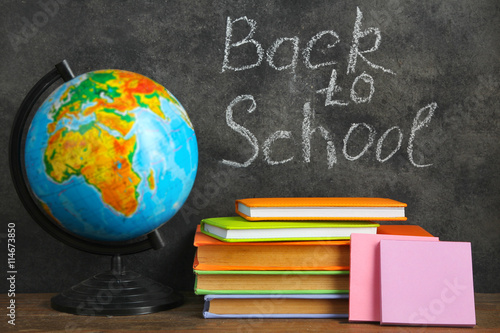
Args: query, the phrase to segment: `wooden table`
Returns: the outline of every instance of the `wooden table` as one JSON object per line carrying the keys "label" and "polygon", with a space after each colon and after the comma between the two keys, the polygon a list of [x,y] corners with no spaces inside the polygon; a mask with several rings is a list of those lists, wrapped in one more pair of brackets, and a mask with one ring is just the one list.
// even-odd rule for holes
{"label": "wooden table", "polygon": [[224,320],[214,319],[202,319],[203,297],[185,293],[185,305],[171,310],[148,315],[134,316],[106,317],[78,316],[55,311],[50,308],[50,298],[55,294],[16,294],[16,315],[15,326],[8,324],[7,310],[9,299],[6,294],[0,296],[1,319],[0,332],[129,332],[138,331],[142,332],[171,331],[208,331],[257,332],[267,331],[278,332],[305,331],[358,332],[455,332],[459,331],[470,332],[500,332],[500,294],[476,294],[476,309],[477,325],[474,329],[468,328],[432,327],[404,327],[382,326],[372,323],[350,323],[345,319],[290,319],[286,320],[278,319],[228,319]]}

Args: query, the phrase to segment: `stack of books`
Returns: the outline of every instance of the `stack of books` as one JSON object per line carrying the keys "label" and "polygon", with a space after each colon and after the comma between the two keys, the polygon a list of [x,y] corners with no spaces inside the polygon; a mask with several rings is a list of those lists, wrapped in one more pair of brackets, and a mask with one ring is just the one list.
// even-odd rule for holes
{"label": "stack of books", "polygon": [[195,236],[194,245],[198,248],[193,266],[196,275],[195,294],[205,295],[205,308],[203,313],[206,318],[347,318],[349,311],[349,292],[350,240],[351,234],[369,234],[385,233],[414,234],[413,226],[380,226],[377,222],[385,220],[406,220],[404,212],[406,204],[389,199],[377,198],[255,198],[236,200],[236,212],[239,216],[202,219]]}

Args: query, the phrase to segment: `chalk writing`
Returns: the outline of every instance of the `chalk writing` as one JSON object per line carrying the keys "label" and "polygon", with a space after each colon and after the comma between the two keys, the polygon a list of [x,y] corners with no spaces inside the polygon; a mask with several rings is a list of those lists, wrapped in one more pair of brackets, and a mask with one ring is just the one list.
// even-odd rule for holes
{"label": "chalk writing", "polygon": [[[222,73],[226,70],[230,70],[239,71],[246,70],[260,65],[263,59],[264,53],[263,49],[260,43],[251,38],[255,32],[256,26],[257,24],[255,20],[249,19],[245,16],[232,21],[228,16],[227,21],[226,31],[225,48],[224,59],[222,69]],[[258,57],[256,62],[246,65],[238,67],[234,67],[229,65],[229,61],[230,51],[233,47],[238,47],[242,45],[249,44],[247,43],[253,44],[256,48],[256,52]],[[232,35],[232,30],[233,24],[240,21],[244,21],[248,23],[250,27],[250,30],[247,36],[240,41],[235,43],[231,43]]]}
{"label": "chalk writing", "polygon": [[342,106],[346,106],[350,103],[348,102],[338,100],[334,100],[333,97],[334,93],[339,93],[342,89],[336,85],[337,77],[337,71],[333,68],[329,84],[327,88],[320,89],[315,92],[320,93],[326,93],[325,106],[333,106],[337,105]]}
{"label": "chalk writing", "polygon": [[[385,132],[384,133],[379,139],[377,143],[376,153],[376,157],[379,162],[385,162],[391,158],[401,147],[403,136],[401,129],[397,126],[393,126]],[[398,138],[398,143],[396,148],[388,154],[386,158],[381,158],[382,150],[383,145],[386,138],[392,130],[397,130],[399,135]]]}
{"label": "chalk writing", "polygon": [[[254,37],[257,30],[257,21],[244,16],[234,19],[227,17],[224,56],[221,72],[230,71],[245,71],[265,64],[277,71],[287,70],[294,73],[300,61],[301,40],[298,36],[277,38],[266,52],[263,45]],[[361,122],[352,124],[343,139],[342,154],[347,161],[356,161],[369,152],[376,142],[375,157],[378,162],[384,163],[391,159],[402,147],[404,137],[402,129],[398,126],[391,126],[377,139],[377,130],[371,124]],[[360,8],[356,6],[356,14],[347,61],[347,73],[348,77],[356,73],[357,60],[363,61],[369,69],[396,76],[394,71],[369,60],[368,55],[378,50],[381,44],[382,36],[380,29],[373,27],[363,27],[363,14]],[[340,99],[335,95],[342,91],[342,82],[339,82],[337,69],[333,68],[327,88],[318,89],[314,91],[325,96],[324,106],[335,112],[345,112],[350,103],[359,104],[370,104],[375,93],[375,78],[365,71],[353,78],[347,98]],[[333,135],[326,127],[314,123],[315,114],[310,101],[305,101],[302,108],[301,147],[303,162],[309,163],[311,159],[311,139],[320,136],[326,142],[326,160],[328,168],[332,168],[337,162],[337,154]],[[232,99],[226,110],[226,122],[229,127],[244,138],[251,147],[251,154],[246,161],[240,162],[224,159],[221,163],[235,167],[248,167],[256,160],[260,153],[259,139],[247,128],[233,120],[233,110],[240,103],[248,104],[246,111],[250,114],[257,110],[257,102],[251,94],[244,94]],[[334,30],[325,30],[317,33],[308,40],[302,51],[302,60],[306,69],[312,70],[337,65],[336,58],[313,64],[311,60],[311,54],[321,39],[325,39],[327,49],[335,48],[342,40]],[[414,148],[418,132],[429,125],[438,104],[433,102],[417,111],[411,127],[406,151],[409,162],[416,167],[430,167],[432,163],[420,164],[415,161]],[[281,140],[292,140],[293,136],[291,130],[279,129],[268,136],[262,145],[264,161],[270,165],[286,164],[296,157],[292,154],[281,160],[274,160],[271,148]],[[366,141],[359,151],[353,152],[354,148],[349,143],[353,135],[360,139],[366,133]],[[389,135],[398,140],[395,147],[387,148],[388,152],[386,156],[382,156],[383,147]],[[284,55],[280,48],[291,49],[290,58],[276,59],[278,53]],[[244,37],[234,42],[233,29],[248,29],[236,35]],[[360,48],[360,41],[368,37],[372,46]],[[392,140],[393,145],[397,140]]]}
{"label": "chalk writing", "polygon": [[[419,110],[415,118],[414,118],[407,150],[410,162],[417,167],[427,167],[433,164],[427,164],[423,165],[415,163],[413,156],[413,145],[415,138],[416,132],[427,126],[430,122],[436,108],[437,108],[437,104],[433,102],[430,104]],[[425,112],[425,111],[429,111],[427,115],[421,122],[420,120],[421,114]]]}
{"label": "chalk writing", "polygon": [[[284,70],[290,68],[295,68],[297,64],[299,52],[299,40],[297,36],[292,38],[280,38],[276,40],[274,44],[270,47],[266,53],[266,59],[269,65],[273,68],[279,71]],[[274,63],[274,56],[277,50],[286,40],[292,42],[294,50],[292,60],[289,65],[277,66]]]}
{"label": "chalk writing", "polygon": [[[222,65],[222,72],[227,70],[242,71],[260,66],[264,57],[264,48],[260,42],[253,38],[257,28],[257,22],[245,16],[233,20],[229,17],[227,18],[224,57]],[[355,72],[358,57],[365,61],[371,68],[395,75],[395,72],[380,65],[375,64],[367,59],[364,54],[373,52],[379,49],[381,41],[381,34],[378,28],[371,27],[361,31],[361,22],[363,15],[358,6],[356,20],[353,31],[351,45],[348,60],[347,75]],[[299,46],[300,40],[298,36],[278,38],[266,52],[267,62],[271,67],[279,71],[290,69],[294,70],[298,62]],[[341,41],[336,31],[326,30],[316,33],[307,43],[303,51],[304,65],[309,69],[316,69],[322,67],[336,64],[337,62],[333,60],[313,65],[310,60],[310,56],[313,49],[317,42],[324,36],[329,35],[334,37],[335,41],[327,46],[327,48],[333,48]],[[246,47],[251,43],[255,50],[257,60],[251,63],[236,66],[230,65],[230,57],[232,48]],[[273,59],[277,50],[286,41],[290,41],[293,47],[293,55],[290,64],[282,66],[276,66]],[[242,39],[232,43],[233,35],[233,25],[238,22],[246,22],[250,29],[247,35]],[[374,44],[370,49],[364,50],[359,49],[360,40],[372,34],[376,36]],[[239,59],[241,62],[248,59]]]}
{"label": "chalk writing", "polygon": [[239,96],[232,101],[226,110],[226,121],[229,127],[240,134],[248,140],[254,151],[253,155],[244,163],[240,163],[232,161],[225,160],[221,161],[226,164],[231,165],[235,167],[245,167],[251,164],[255,160],[258,155],[259,150],[257,138],[249,130],[242,126],[236,123],[233,119],[233,106],[243,101],[248,100],[253,101],[247,112],[252,113],[256,108],[256,103],[254,98],[250,95],[243,95]]}
{"label": "chalk writing", "polygon": [[263,150],[264,154],[264,158],[267,163],[271,165],[273,165],[282,164],[290,161],[294,158],[293,156],[285,160],[277,161],[272,160],[270,156],[271,154],[271,145],[278,139],[291,139],[292,135],[290,131],[277,131],[273,134],[265,141]]}
{"label": "chalk writing", "polygon": [[[343,153],[346,159],[350,161],[352,161],[356,160],[366,153],[366,152],[373,144],[375,137],[376,133],[375,129],[371,125],[364,123],[353,123],[350,128],[343,141],[344,145],[343,146]],[[349,139],[351,135],[359,126],[362,126],[368,129],[369,133],[367,142],[362,150],[358,155],[354,156],[349,155],[347,151],[347,147]]]}
{"label": "chalk writing", "polygon": [[[375,91],[374,86],[374,81],[373,77],[368,74],[364,72],[360,75],[360,76],[356,77],[352,85],[351,92],[350,96],[353,101],[358,104],[363,103],[368,103],[370,102],[374,92]],[[360,97],[356,91],[355,87],[360,79],[371,86],[370,87],[369,95],[365,97]]]}
{"label": "chalk writing", "polygon": [[[306,102],[303,107],[302,134],[302,156],[304,162],[309,163],[311,154],[311,140],[314,134],[318,133],[326,142],[326,152],[328,168],[332,168],[337,162],[336,150],[332,135],[326,128],[321,125],[314,127],[313,123],[315,111],[311,108],[310,102]],[[346,160],[350,161],[354,161],[360,158],[367,153],[369,149],[375,142],[377,131],[372,125],[365,123],[353,123],[344,137],[342,153]],[[247,128],[235,122],[233,118],[233,108],[238,104],[247,101],[251,101],[251,105],[247,110],[248,114],[255,112],[257,108],[257,104],[254,97],[250,95],[242,95],[235,98],[230,104],[226,110],[226,120],[229,127],[246,139],[252,148],[252,156],[243,163],[224,159],[221,163],[237,167],[246,167],[252,164],[259,154],[259,141],[255,135]],[[382,163],[387,161],[401,148],[403,137],[401,129],[397,126],[393,126],[384,132],[377,142],[376,157],[377,161]],[[431,103],[418,111],[413,121],[409,139],[407,153],[409,161],[416,167],[426,167],[433,164],[428,164],[422,165],[415,162],[413,156],[413,146],[417,132],[429,124],[437,106],[437,103]],[[271,158],[272,146],[278,139],[292,139],[292,132],[284,130],[278,130],[270,135],[265,141],[263,145],[264,155],[264,160],[270,165],[284,164],[293,160],[294,156],[288,158],[280,161],[275,161]],[[348,151],[348,146],[350,138],[358,128],[364,128],[368,130],[368,137],[365,145],[359,153],[353,156]],[[396,130],[399,134],[397,147],[390,152],[387,157],[382,158],[381,154],[385,140],[389,133]],[[425,111],[429,111],[427,115],[422,121],[420,118]]]}
{"label": "chalk writing", "polygon": [[331,136],[328,130],[321,126],[319,126],[313,129],[312,128],[311,122],[314,117],[314,114],[309,102],[305,102],[303,109],[303,114],[304,116],[302,126],[302,140],[303,144],[302,146],[304,161],[308,163],[310,161],[310,157],[311,137],[317,130],[323,138],[327,141],[327,164],[330,169],[333,165],[333,164],[337,162],[336,155],[335,147]]}
{"label": "chalk writing", "polygon": [[[364,54],[376,51],[380,45],[381,39],[381,34],[378,28],[371,27],[363,31],[361,29],[361,21],[363,17],[361,10],[357,6],[357,13],[356,20],[353,33],[353,39],[350,51],[347,72],[347,74],[354,73],[356,65],[357,59],[359,57],[365,61],[368,65],[375,69],[380,69],[386,73],[395,74],[392,70],[383,67],[379,65],[374,64],[365,58]],[[376,37],[376,39],[373,47],[367,50],[363,51],[359,51],[359,40],[369,35],[370,34],[374,34]]]}
{"label": "chalk writing", "polygon": [[336,61],[332,61],[321,63],[314,65],[311,64],[310,60],[310,56],[311,52],[317,41],[325,35],[329,34],[336,38],[334,44],[328,44],[326,48],[331,48],[335,47],[340,40],[338,34],[331,30],[327,31],[321,31],[311,38],[303,52],[304,62],[305,66],[310,69],[316,69],[322,67],[336,64]]}

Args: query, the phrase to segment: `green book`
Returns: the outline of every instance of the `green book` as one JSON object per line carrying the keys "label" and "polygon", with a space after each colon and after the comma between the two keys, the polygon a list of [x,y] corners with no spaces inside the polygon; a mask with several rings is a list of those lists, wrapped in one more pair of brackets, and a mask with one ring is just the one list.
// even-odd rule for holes
{"label": "green book", "polygon": [[202,295],[209,294],[340,294],[349,292],[349,271],[207,271],[195,270],[196,277],[194,290],[196,294]]}
{"label": "green book", "polygon": [[209,218],[201,220],[201,231],[206,234],[222,241],[231,242],[248,242],[281,241],[316,240],[349,240],[351,233],[377,234],[378,223],[362,221],[267,221],[251,222],[239,217],[225,217]]}

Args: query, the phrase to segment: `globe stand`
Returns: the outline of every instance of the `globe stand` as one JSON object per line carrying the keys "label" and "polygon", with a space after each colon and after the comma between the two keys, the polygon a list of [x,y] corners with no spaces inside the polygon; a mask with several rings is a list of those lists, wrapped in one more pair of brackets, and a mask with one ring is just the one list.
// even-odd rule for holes
{"label": "globe stand", "polygon": [[34,220],[49,234],[65,244],[77,249],[91,253],[112,256],[111,270],[96,275],[74,286],[51,299],[51,305],[55,310],[80,315],[115,316],[148,314],[177,307],[182,304],[183,300],[182,296],[170,288],[132,271],[128,271],[123,268],[121,256],[140,252],[152,249],[161,249],[165,244],[157,229],[149,233],[146,238],[135,240],[125,243],[109,243],[93,241],[79,237],[63,229],[41,210],[38,204],[34,199],[23,173],[23,135],[32,110],[35,104],[40,97],[52,84],[61,79],[68,81],[75,77],[68,63],[64,60],[38,81],[25,97],[15,117],[11,132],[9,147],[9,165],[15,189],[21,201]]}
{"label": "globe stand", "polygon": [[113,256],[110,270],[96,275],[74,286],[51,299],[51,307],[58,311],[80,315],[112,316],[141,315],[170,309],[181,305],[183,301],[182,295],[161,284],[132,271],[125,270],[122,264],[122,260],[120,255]]}

